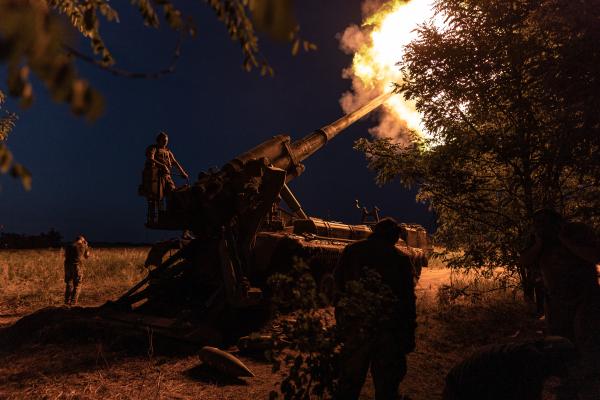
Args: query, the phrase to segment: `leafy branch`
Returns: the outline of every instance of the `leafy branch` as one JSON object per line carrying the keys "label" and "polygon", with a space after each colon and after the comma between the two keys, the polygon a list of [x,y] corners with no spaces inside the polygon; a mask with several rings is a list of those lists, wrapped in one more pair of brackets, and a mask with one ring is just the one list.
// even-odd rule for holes
{"label": "leafy branch", "polygon": [[[31,173],[21,164],[15,162],[12,154],[5,143],[13,129],[17,121],[18,117],[15,113],[4,111],[5,115],[0,118],[0,174],[7,174],[20,179],[23,186],[28,190],[31,188]],[[2,91],[0,91],[0,111],[2,111],[2,106],[5,101],[5,97]]]}

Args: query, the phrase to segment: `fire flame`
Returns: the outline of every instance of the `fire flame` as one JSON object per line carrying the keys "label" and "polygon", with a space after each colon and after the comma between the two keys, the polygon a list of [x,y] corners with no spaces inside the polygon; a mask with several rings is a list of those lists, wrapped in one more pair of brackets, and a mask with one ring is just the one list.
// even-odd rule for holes
{"label": "fire flame", "polygon": [[[433,17],[432,0],[392,0],[385,2],[374,0],[367,0],[363,5],[363,10],[371,10],[376,8],[375,12],[367,16],[360,27],[355,25],[349,26],[340,37],[341,49],[353,55],[353,64],[342,73],[345,78],[352,79],[353,91],[344,93],[340,101],[345,112],[349,112],[377,95],[394,90],[392,83],[402,83],[402,75],[397,64],[403,58],[406,45],[416,38],[416,31],[417,26]],[[380,117],[380,125],[369,130],[374,136],[390,138],[398,142],[408,141],[407,131],[412,130],[422,135],[426,135],[421,122],[422,118],[415,108],[414,102],[405,100],[402,95],[394,95],[386,102]]]}

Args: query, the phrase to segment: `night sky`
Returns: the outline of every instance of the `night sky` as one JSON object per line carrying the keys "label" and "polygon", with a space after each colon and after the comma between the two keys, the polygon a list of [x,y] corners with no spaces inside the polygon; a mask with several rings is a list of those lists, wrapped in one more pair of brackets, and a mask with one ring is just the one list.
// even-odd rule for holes
{"label": "night sky", "polygon": [[[319,45],[319,51],[292,56],[289,45],[261,38],[262,50],[276,71],[273,78],[261,77],[257,71],[248,73],[241,69],[242,56],[238,44],[230,40],[223,26],[203,2],[194,2],[193,12],[199,31],[198,38],[185,41],[175,73],[157,80],[135,80],[117,77],[88,65],[79,64],[80,71],[105,96],[105,114],[93,124],[72,115],[67,106],[52,102],[43,88],[34,82],[36,101],[30,109],[20,111],[13,100],[7,106],[19,112],[20,119],[8,143],[18,161],[25,164],[33,173],[33,189],[27,193],[17,181],[5,176],[0,176],[0,222],[5,232],[36,233],[55,228],[68,240],[80,231],[92,241],[148,242],[177,233],[149,231],[145,227],[145,199],[137,195],[147,145],[153,143],[158,130],[166,130],[170,137],[170,148],[192,177],[214,165],[219,167],[238,154],[277,134],[286,133],[297,139],[342,116],[339,100],[341,94],[350,88],[350,82],[341,78],[342,69],[350,65],[351,57],[340,52],[336,36],[350,24],[361,22],[360,0],[297,0],[297,17],[305,37]],[[363,120],[347,130],[306,162],[307,171],[290,185],[309,215],[355,223],[359,223],[360,213],[353,205],[356,197],[367,206],[378,205],[384,215],[394,216],[400,221],[421,223],[430,230],[433,220],[425,206],[414,202],[414,192],[405,191],[397,182],[380,188],[375,185],[372,172],[367,169],[364,155],[352,149],[355,139],[366,136],[373,121]],[[177,37],[166,28],[157,31],[143,27],[140,18],[132,7],[124,4],[118,10],[121,15],[121,24],[104,23],[102,32],[117,61],[117,67],[137,71],[155,71],[168,66]],[[86,43],[81,43],[81,48],[88,50]]]}

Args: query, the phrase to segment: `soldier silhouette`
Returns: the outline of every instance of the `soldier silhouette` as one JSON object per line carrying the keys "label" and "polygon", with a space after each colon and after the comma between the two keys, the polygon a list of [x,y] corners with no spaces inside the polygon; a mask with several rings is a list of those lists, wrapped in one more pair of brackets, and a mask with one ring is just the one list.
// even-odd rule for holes
{"label": "soldier silhouette", "polygon": [[65,289],[65,297],[64,299],[65,305],[76,305],[77,303],[81,288],[80,284],[83,278],[83,259],[88,258],[90,254],[90,249],[88,243],[83,235],[78,235],[75,241],[65,246],[64,251],[65,256],[64,267],[66,288]]}
{"label": "soldier silhouette", "polygon": [[[401,253],[395,246],[400,236],[401,228],[391,217],[380,220],[374,227],[372,234],[366,239],[351,244],[346,247],[334,272],[338,295],[336,301],[336,320],[340,329],[344,346],[338,395],[339,399],[358,399],[368,371],[370,367],[375,387],[375,396],[377,400],[396,399],[399,385],[407,372],[406,355],[414,350],[415,344],[416,313],[414,283],[414,269],[409,257]],[[379,288],[374,289],[379,293],[385,291],[392,294],[393,300],[390,309],[376,311],[385,318],[375,321],[374,326],[363,327],[364,321],[360,315],[352,316],[353,311],[344,306],[342,300],[350,283],[360,281],[374,271],[380,278]]]}
{"label": "soldier silhouette", "polygon": [[175,190],[176,186],[172,178],[171,171],[174,165],[178,169],[181,175],[186,179],[189,177],[187,173],[176,159],[174,155],[168,148],[168,135],[164,132],[160,132],[156,138],[156,143],[147,147],[146,152],[146,160],[142,176],[142,183],[139,188],[139,194],[148,198],[148,223],[157,222],[158,215],[164,208],[164,204],[163,200],[167,194]]}

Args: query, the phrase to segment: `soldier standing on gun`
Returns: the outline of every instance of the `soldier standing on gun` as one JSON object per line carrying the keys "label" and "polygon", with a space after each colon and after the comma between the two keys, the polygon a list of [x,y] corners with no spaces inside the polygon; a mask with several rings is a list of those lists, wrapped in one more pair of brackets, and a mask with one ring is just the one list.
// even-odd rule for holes
{"label": "soldier standing on gun", "polygon": [[176,189],[176,186],[171,175],[171,170],[173,166],[177,167],[182,177],[186,179],[189,177],[187,173],[176,159],[172,152],[168,148],[168,135],[164,132],[160,132],[156,138],[156,143],[147,147],[146,152],[146,162],[144,168],[142,182],[139,189],[139,194],[148,198],[148,222],[156,222],[158,212],[161,210],[163,200],[166,195]]}
{"label": "soldier standing on gun", "polygon": [[524,265],[539,264],[546,294],[545,310],[546,314],[547,334],[566,337],[575,344],[579,357],[578,366],[572,374],[574,378],[572,385],[578,387],[580,400],[600,399],[600,289],[596,264],[600,263],[600,242],[589,226],[579,223],[569,223],[557,212],[544,208],[534,214],[534,226],[535,242],[533,246],[522,254],[521,261]]}
{"label": "soldier standing on gun", "polygon": [[[341,373],[337,399],[358,399],[370,366],[375,388],[375,399],[380,400],[396,399],[399,385],[407,372],[406,355],[415,349],[416,311],[414,285],[414,269],[409,257],[401,253],[395,246],[400,236],[400,226],[392,219],[386,218],[376,224],[370,237],[347,246],[334,273],[337,289],[339,293],[336,303],[336,320],[341,332],[344,347],[341,357]],[[377,315],[371,323],[375,326],[365,326],[365,320],[371,318],[353,314],[353,306],[343,306],[344,299],[352,282],[358,282],[365,278],[369,271],[375,272],[380,278],[375,295],[386,293],[391,294],[393,306],[388,309],[375,311]],[[365,304],[358,304],[357,309]]]}
{"label": "soldier standing on gun", "polygon": [[65,291],[65,305],[76,305],[77,303],[80,292],[80,286],[83,275],[82,267],[83,259],[89,257],[90,253],[90,249],[85,237],[80,234],[75,241],[65,246],[65,259],[64,263],[65,277],[65,282],[66,286]]}

